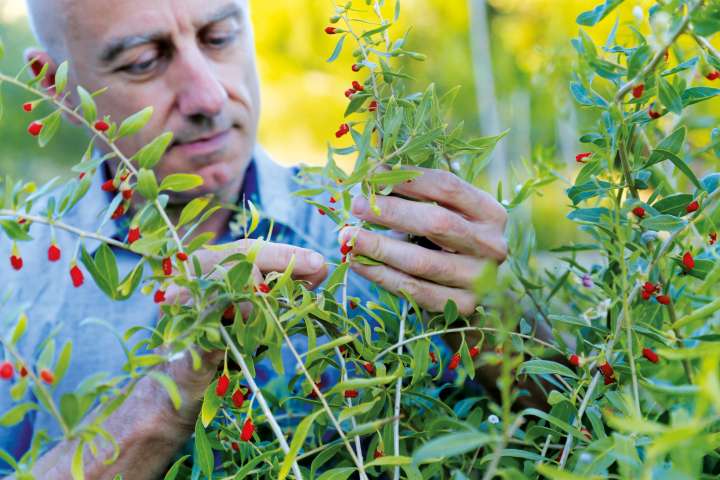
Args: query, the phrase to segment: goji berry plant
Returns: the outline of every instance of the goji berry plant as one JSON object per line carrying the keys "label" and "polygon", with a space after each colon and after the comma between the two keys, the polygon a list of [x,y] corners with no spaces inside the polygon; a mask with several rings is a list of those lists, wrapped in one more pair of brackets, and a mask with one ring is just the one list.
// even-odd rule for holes
{"label": "goji berry plant", "polygon": [[[30,410],[44,409],[58,422],[64,438],[80,440],[73,459],[73,477],[84,479],[83,460],[107,434],[101,421],[127,397],[140,379],[149,375],[163,386],[177,409],[181,401],[174,382],[156,367],[187,350],[198,365],[201,351],[224,350],[227,356],[215,381],[207,388],[189,454],[175,460],[165,478],[496,478],[686,478],[715,477],[720,470],[716,451],[720,394],[715,313],[720,307],[715,284],[720,275],[716,260],[717,174],[695,174],[720,155],[720,133],[694,124],[692,105],[718,96],[720,90],[703,85],[720,77],[720,55],[709,40],[720,28],[720,3],[688,0],[661,1],[650,10],[643,31],[618,21],[601,47],[584,30],[605,20],[623,0],[609,0],[578,17],[581,34],[572,43],[579,55],[570,91],[591,120],[579,141],[588,147],[574,158],[581,168],[567,193],[584,242],[558,246],[552,253],[557,267],[541,270],[529,224],[512,221],[508,233],[512,254],[502,269],[490,265],[478,277],[476,292],[481,305],[471,316],[462,316],[451,300],[440,315],[423,311],[409,294],[399,298],[379,289],[376,298],[358,298],[348,291],[349,264],[376,262],[353,254],[353,240],[338,246],[338,262],[323,287],[314,291],[291,278],[292,268],[254,281],[251,266],[263,242],[256,242],[247,254],[229,254],[210,271],[203,271],[195,252],[213,247],[210,234],[190,235],[220,205],[203,196],[189,202],[174,225],[165,209],[169,192],[191,191],[202,181],[197,175],[178,173],[157,181],[153,169],[173,139],[167,132],[130,157],[115,142],[140,131],[153,113],[150,107],[118,123],[97,110],[94,93],[77,86],[78,108],[67,107],[67,63],[50,79],[33,61],[34,75],[27,81],[0,72],[0,83],[30,92],[36,99],[21,106],[31,115],[41,106],[51,113],[30,121],[27,131],[46,147],[65,115],[86,127],[93,137],[71,180],[42,185],[5,178],[0,184],[0,226],[11,246],[10,267],[22,271],[24,242],[47,242],[47,262],[65,262],[74,287],[83,288],[88,275],[109,298],[119,301],[138,294],[152,295],[162,310],[157,325],[142,343],[129,344],[136,328],[124,333],[127,361],[122,374],[88,379],[82,390],[55,395],[68,368],[72,343],[59,348],[50,336],[35,359],[22,356],[18,347],[31,321],[23,313],[0,336],[4,352],[0,381],[11,382],[15,407],[0,414],[0,426],[16,425]],[[400,12],[399,2],[357,1],[337,6],[324,33],[339,38],[329,61],[336,62],[344,48],[353,48],[354,63],[348,66],[348,106],[334,137],[351,139],[350,146],[329,146],[326,166],[301,170],[298,193],[339,227],[356,223],[350,213],[351,196],[360,191],[377,211],[376,197],[420,175],[417,166],[448,170],[481,187],[482,171],[501,136],[468,140],[446,117],[454,92],[411,92],[397,58],[426,59],[408,48],[409,36],[391,37]],[[80,230],[63,219],[85,195],[98,168],[106,161],[118,162],[117,174],[100,188],[116,195],[92,231]],[[510,212],[558,177],[555,161],[539,156],[527,162],[528,179],[506,200],[500,187],[497,195]],[[267,357],[279,377],[287,374],[281,352],[288,348],[295,361],[286,397],[279,397],[255,380],[256,364]],[[0,450],[0,457],[26,479],[38,454],[53,440],[37,431],[30,451],[18,460]],[[262,214],[251,203],[233,225],[249,237],[256,230]],[[120,279],[114,254],[121,249],[138,254],[136,267]],[[112,220],[128,221],[125,241],[102,236],[102,226]],[[74,251],[62,251],[54,239],[56,229],[78,235]],[[166,291],[173,284],[188,291],[188,302],[167,304]],[[340,169],[335,159],[348,156],[356,160],[351,172]],[[471,386],[478,371],[493,379],[482,389]],[[300,351],[290,338],[305,336],[308,348]],[[55,87],[49,94],[36,86],[44,79]],[[250,303],[253,311],[244,319],[239,304]],[[29,388],[39,402],[22,401]],[[95,144],[103,144],[109,153],[98,156]],[[92,256],[86,243],[101,243]],[[95,403],[100,414],[86,417]]]}

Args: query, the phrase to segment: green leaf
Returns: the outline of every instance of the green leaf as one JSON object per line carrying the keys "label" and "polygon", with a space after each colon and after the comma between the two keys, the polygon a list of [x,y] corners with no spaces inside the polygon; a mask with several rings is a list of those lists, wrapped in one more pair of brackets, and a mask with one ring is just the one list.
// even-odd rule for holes
{"label": "green leaf", "polygon": [[663,77],[660,77],[658,85],[659,91],[659,97],[662,104],[670,111],[678,115],[682,114],[683,102],[680,96],[670,83]]}
{"label": "green leaf", "polygon": [[163,480],[176,480],[179,470],[182,465],[191,455],[184,455],[175,462],[172,466],[167,472]]}
{"label": "green leaf", "polygon": [[611,218],[611,213],[609,209],[602,207],[592,207],[594,208],[577,209],[571,212],[567,216],[568,219],[579,222],[600,223],[600,219],[603,217]]}
{"label": "green leaf", "polygon": [[81,109],[84,117],[86,121],[92,125],[95,121],[97,117],[97,107],[95,102],[93,98],[90,93],[81,86],[77,86],[77,90],[81,103]]}
{"label": "green leaf", "polygon": [[183,209],[181,213],[179,221],[177,226],[178,228],[194,220],[205,208],[210,202],[210,198],[206,197],[198,197],[190,201]]}
{"label": "green leaf", "polygon": [[83,460],[84,454],[84,447],[85,445],[83,441],[80,441],[77,445],[74,452],[72,459],[71,468],[71,473],[74,480],[84,480],[84,464]]}
{"label": "green leaf", "polygon": [[546,360],[536,359],[527,361],[520,365],[519,372],[529,374],[553,374],[576,379],[579,377],[574,372],[567,367],[559,363]]}
{"label": "green leaf", "polygon": [[347,35],[343,34],[339,39],[331,55],[327,60],[328,64],[336,60],[341,52]]}
{"label": "green leaf", "polygon": [[405,456],[382,456],[372,461],[365,465],[366,468],[377,466],[400,465],[408,465],[412,463],[412,458]]}
{"label": "green leaf", "polygon": [[154,379],[164,387],[175,409],[179,411],[182,403],[182,398],[179,390],[177,385],[174,380],[167,375],[156,370],[149,372],[149,376]]}
{"label": "green leaf", "polygon": [[422,463],[429,462],[440,459],[460,455],[475,450],[492,441],[493,437],[487,434],[479,432],[467,431],[442,435],[431,440],[423,445],[414,452],[412,458],[412,462],[417,465]]}
{"label": "green leaf", "polygon": [[160,186],[160,191],[171,190],[169,191],[182,192],[191,190],[200,186],[203,184],[203,180],[201,176],[193,174],[171,174],[164,178]]}
{"label": "green leaf", "polygon": [[704,101],[714,97],[720,95],[720,89],[716,88],[706,87],[692,87],[687,89],[683,92],[681,96],[682,100],[684,106],[687,106]]}
{"label": "green leaf", "polygon": [[80,418],[80,405],[77,396],[72,393],[66,393],[61,396],[60,401],[60,412],[67,426],[71,429],[77,424]]}
{"label": "green leaf", "polygon": [[54,368],[55,380],[56,383],[59,383],[64,376],[69,366],[72,354],[73,344],[71,340],[67,340],[64,344]]}
{"label": "green leaf", "polygon": [[206,388],[201,409],[201,414],[200,418],[205,429],[210,424],[217,414],[217,412],[222,404],[222,399],[214,392],[217,384],[217,379]]}
{"label": "green leaf", "polygon": [[0,418],[0,426],[5,427],[9,427],[15,425],[20,422],[29,411],[38,409],[38,406],[35,404],[30,402],[26,402],[17,405],[12,408],[3,414]]}
{"label": "green leaf", "polygon": [[64,60],[58,67],[55,74],[55,91],[57,95],[60,95],[65,89],[67,85],[68,75],[68,62]]}
{"label": "green leaf", "polygon": [[61,123],[61,113],[59,109],[55,111],[42,120],[43,127],[38,138],[38,145],[42,148],[48,145],[57,133]]}
{"label": "green leaf", "polygon": [[150,169],[154,167],[162,158],[173,139],[173,132],[165,132],[157,137],[151,142],[138,151],[135,157],[140,167]]}
{"label": "green leaf", "polygon": [[[143,197],[150,201],[152,201],[156,199],[158,195],[159,189],[155,175],[152,170],[141,168],[138,173],[137,190]],[[190,206],[189,203],[186,208]]]}
{"label": "green leaf", "polygon": [[609,14],[618,6],[623,3],[624,0],[606,0],[605,2],[597,6],[592,10],[583,12],[576,18],[576,22],[580,25],[589,26],[593,26],[597,24]]}
{"label": "green leaf", "polygon": [[399,169],[397,170],[384,171],[372,174],[367,180],[367,182],[373,185],[384,186],[389,186],[399,184],[416,178],[424,174],[420,171],[416,170]]}
{"label": "green leaf", "polygon": [[319,415],[325,413],[324,410],[318,410],[303,419],[295,430],[290,446],[289,451],[285,456],[278,475],[279,480],[285,480],[295,460],[300,449],[303,445],[313,423]]}
{"label": "green leaf", "polygon": [[195,444],[194,459],[198,464],[206,477],[211,477],[214,469],[214,458],[211,446],[204,428],[200,420],[197,420],[195,430]]}
{"label": "green leaf", "polygon": [[662,214],[655,216],[646,218],[641,221],[643,227],[650,230],[663,231],[673,231],[683,227],[688,223],[685,220],[671,215]]}
{"label": "green leaf", "polygon": [[28,241],[33,239],[16,221],[10,220],[0,220],[0,225],[10,239],[14,240],[23,241]]}
{"label": "green leaf", "polygon": [[677,216],[684,215],[687,206],[693,199],[693,194],[677,193],[675,194],[671,194],[656,202],[652,205],[659,213]]}
{"label": "green leaf", "polygon": [[357,470],[353,467],[343,467],[329,470],[325,472],[316,479],[319,480],[345,480],[352,474]]}
{"label": "green leaf", "polygon": [[153,107],[147,107],[125,119],[120,126],[117,136],[117,138],[133,135],[142,129],[149,121],[153,114]]}
{"label": "green leaf", "polygon": [[25,332],[27,327],[28,318],[26,314],[22,313],[19,317],[11,336],[11,345],[15,345],[20,339]]}

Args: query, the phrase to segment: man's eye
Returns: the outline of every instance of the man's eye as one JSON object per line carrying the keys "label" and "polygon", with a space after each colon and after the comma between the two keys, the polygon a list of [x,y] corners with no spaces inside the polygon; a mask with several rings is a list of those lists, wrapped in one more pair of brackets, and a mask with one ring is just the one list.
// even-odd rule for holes
{"label": "man's eye", "polygon": [[234,42],[237,37],[237,32],[231,32],[226,34],[218,34],[208,35],[205,39],[205,43],[212,47],[220,48],[229,45]]}
{"label": "man's eye", "polygon": [[146,60],[130,64],[126,66],[121,68],[121,70],[134,75],[139,75],[146,74],[153,70],[157,66],[158,60],[157,56],[153,56],[153,57]]}

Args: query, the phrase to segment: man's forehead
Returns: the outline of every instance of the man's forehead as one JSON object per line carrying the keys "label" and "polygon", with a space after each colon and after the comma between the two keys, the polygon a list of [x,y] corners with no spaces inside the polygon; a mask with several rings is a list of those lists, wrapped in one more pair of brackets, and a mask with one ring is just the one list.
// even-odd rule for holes
{"label": "man's forehead", "polygon": [[247,15],[247,0],[126,0],[111,2],[99,2],[95,0],[61,0],[67,3],[66,13],[69,33],[78,40],[92,38],[96,41],[93,47],[106,48],[108,43],[117,43],[128,37],[166,34],[178,26],[190,28],[197,28],[221,18],[234,15],[241,18]]}

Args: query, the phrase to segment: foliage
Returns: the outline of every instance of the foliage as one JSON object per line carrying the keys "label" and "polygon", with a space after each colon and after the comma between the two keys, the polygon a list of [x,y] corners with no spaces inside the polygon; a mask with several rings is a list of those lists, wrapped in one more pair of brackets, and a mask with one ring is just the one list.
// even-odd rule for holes
{"label": "foliage", "polygon": [[[250,272],[261,241],[245,254],[232,254],[204,273],[194,255],[211,240],[204,236],[188,243],[164,212],[168,191],[186,191],[197,185],[196,176],[179,174],[158,185],[150,168],[162,157],[166,135],[128,159],[114,142],[143,128],[152,110],[142,111],[100,133],[93,127],[98,114],[93,98],[102,92],[80,92],[83,104],[72,110],[62,104],[64,78],[58,74],[54,98],[36,88],[41,76],[26,81],[0,73],[0,82],[25,90],[50,108],[39,143],[50,142],[61,109],[94,133],[92,142],[105,142],[112,152],[101,159],[91,158],[90,147],[73,171],[91,174],[104,161],[120,161],[119,174],[143,196],[130,224],[144,232],[141,239],[128,245],[87,231],[80,234],[105,243],[91,257],[78,239],[81,264],[110,299],[165,289],[171,283],[189,290],[190,303],[166,305],[148,343],[154,354],[128,344],[125,373],[109,378],[96,378],[55,404],[50,393],[66,369],[73,347],[67,343],[59,352],[51,337],[36,361],[21,357],[15,346],[28,327],[25,315],[0,339],[9,359],[28,370],[12,388],[17,399],[30,387],[40,401],[19,404],[0,417],[0,425],[15,425],[30,410],[45,409],[58,421],[66,438],[80,439],[72,475],[81,479],[83,448],[107,437],[99,416],[81,423],[94,400],[109,414],[143,376],[152,375],[178,404],[175,385],[155,368],[186,349],[199,361],[199,350],[225,349],[240,370],[228,371],[231,389],[245,383],[252,398],[239,408],[216,394],[219,379],[208,387],[195,431],[193,455],[179,458],[165,478],[213,477],[298,478],[466,478],[589,478],[714,477],[720,468],[716,454],[719,388],[716,281],[720,272],[716,260],[717,174],[698,178],[693,168],[700,159],[719,155],[717,131],[704,138],[693,135],[692,115],[696,104],[713,100],[720,90],[695,83],[720,67],[720,56],[706,38],[720,30],[718,2],[675,0],[652,6],[648,36],[633,28],[627,42],[618,43],[619,21],[599,45],[584,30],[609,21],[616,1],[608,1],[579,16],[580,34],[572,41],[579,57],[569,92],[595,122],[581,137],[590,152],[577,158],[584,165],[566,194],[574,207],[569,217],[590,240],[555,248],[557,268],[539,270],[532,227],[519,216],[508,231],[512,254],[504,269],[487,268],[478,279],[476,291],[483,304],[472,316],[462,317],[451,301],[440,315],[421,311],[410,294],[400,299],[381,291],[374,300],[347,298],[348,263],[340,263],[322,289],[314,292],[289,277],[292,270],[267,275],[260,291]],[[450,170],[476,184],[497,137],[466,140],[460,126],[445,122],[454,92],[410,91],[395,63],[398,58],[425,59],[410,49],[408,35],[393,37],[400,4],[368,0],[361,7],[375,19],[371,24],[354,19],[361,6],[338,6],[331,19],[338,39],[331,61],[348,48],[368,80],[349,99],[345,122],[351,145],[329,148],[326,166],[304,168],[300,179],[308,184],[302,195],[340,226],[352,222],[349,212],[350,193],[359,190],[371,201],[417,175],[416,165]],[[61,220],[90,187],[89,174],[68,181],[59,194],[56,181],[43,186],[3,179],[0,205],[1,227],[7,238],[22,247],[32,222],[78,233]],[[281,346],[291,349],[298,365],[291,383],[298,395],[280,399],[269,396],[254,381],[255,362],[267,357],[282,375]],[[559,176],[543,152],[526,163],[529,178],[506,203],[511,212]],[[478,370],[496,370],[498,396],[467,395],[466,381]],[[187,204],[181,220],[192,230],[215,207],[201,199]],[[120,279],[111,246],[138,253],[138,267]],[[459,336],[457,376],[447,376],[449,356],[439,349],[439,337]],[[2,451],[0,456],[21,472],[28,471],[47,439],[38,434],[30,452],[17,463]],[[547,394],[548,410],[522,406],[529,396],[520,383],[533,382]],[[336,385],[317,385],[324,372],[337,368],[342,376]],[[238,219],[250,233],[261,214],[254,209]],[[250,418],[259,427],[251,441],[241,441],[242,431]],[[297,334],[308,338],[308,351],[298,352],[288,339]],[[353,157],[354,169],[349,174],[338,167],[337,157]],[[105,223],[123,200],[120,193],[98,223]],[[277,416],[304,417],[283,431]],[[163,260],[170,258],[178,272],[169,277],[163,274]],[[236,305],[251,302],[254,311],[245,321]],[[55,383],[40,380],[43,369],[54,372]],[[321,201],[329,194],[341,200],[336,208]],[[551,338],[541,338],[542,324],[552,328]],[[349,254],[347,261],[373,262]],[[177,260],[177,253],[190,255],[189,262]]]}

